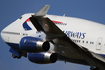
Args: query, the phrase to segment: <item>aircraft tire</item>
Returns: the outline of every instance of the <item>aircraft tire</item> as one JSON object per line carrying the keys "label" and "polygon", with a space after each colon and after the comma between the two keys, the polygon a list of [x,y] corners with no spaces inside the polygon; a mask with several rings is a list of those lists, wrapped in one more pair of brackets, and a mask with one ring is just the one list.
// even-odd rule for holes
{"label": "aircraft tire", "polygon": [[19,59],[21,58],[21,54],[19,57],[16,58]]}
{"label": "aircraft tire", "polygon": [[17,58],[17,56],[13,54],[12,55],[13,58]]}

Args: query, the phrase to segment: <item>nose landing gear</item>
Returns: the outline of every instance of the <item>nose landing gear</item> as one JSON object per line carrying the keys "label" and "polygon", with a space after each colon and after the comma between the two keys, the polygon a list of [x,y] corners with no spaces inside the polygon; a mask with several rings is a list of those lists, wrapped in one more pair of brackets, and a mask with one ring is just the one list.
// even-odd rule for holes
{"label": "nose landing gear", "polygon": [[15,58],[20,59],[21,57],[21,55],[17,56],[13,54],[12,53],[12,57]]}

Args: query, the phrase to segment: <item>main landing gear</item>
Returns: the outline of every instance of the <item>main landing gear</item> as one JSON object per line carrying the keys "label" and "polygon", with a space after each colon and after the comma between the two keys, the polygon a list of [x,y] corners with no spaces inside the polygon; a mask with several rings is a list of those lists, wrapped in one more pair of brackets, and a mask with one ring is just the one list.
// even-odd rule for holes
{"label": "main landing gear", "polygon": [[20,59],[21,57],[21,55],[17,56],[13,54],[12,55],[13,58],[17,58]]}
{"label": "main landing gear", "polygon": [[97,67],[93,67],[95,68],[90,68],[90,70],[101,70]]}

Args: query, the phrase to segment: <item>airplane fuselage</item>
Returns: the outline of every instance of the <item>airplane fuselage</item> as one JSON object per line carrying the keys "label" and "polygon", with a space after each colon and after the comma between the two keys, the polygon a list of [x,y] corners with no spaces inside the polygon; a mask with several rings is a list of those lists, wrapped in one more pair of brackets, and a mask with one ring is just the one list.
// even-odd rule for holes
{"label": "airplane fuselage", "polygon": [[[73,42],[77,43],[77,44],[89,49],[89,50],[98,54],[103,55],[105,54],[105,38],[104,33],[105,35],[104,29],[105,31],[105,25],[90,21],[82,19],[70,17],[61,16],[51,15],[45,15],[52,20],[52,22],[56,24],[70,39],[72,39]],[[41,38],[45,39],[46,37],[46,35],[42,32],[37,31],[29,19],[34,13],[28,13],[30,14],[25,14],[18,19],[2,30],[1,35],[3,39],[10,47],[20,50],[19,46],[20,40],[24,37],[29,36],[34,37]],[[59,46],[53,47],[51,47],[50,50],[57,52],[60,54],[59,57],[60,60],[70,61],[71,62],[83,64],[87,65],[88,64],[81,55],[76,53],[70,48],[68,46],[66,47],[58,45]]]}

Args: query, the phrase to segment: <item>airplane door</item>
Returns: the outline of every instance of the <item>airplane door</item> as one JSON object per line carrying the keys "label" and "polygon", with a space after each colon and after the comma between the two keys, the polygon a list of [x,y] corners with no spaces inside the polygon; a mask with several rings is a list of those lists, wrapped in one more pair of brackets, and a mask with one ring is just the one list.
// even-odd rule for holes
{"label": "airplane door", "polygon": [[24,30],[22,30],[22,37],[28,36],[27,32]]}
{"label": "airplane door", "polygon": [[97,41],[96,50],[100,50],[102,45],[102,42],[103,38],[101,37],[99,37]]}

